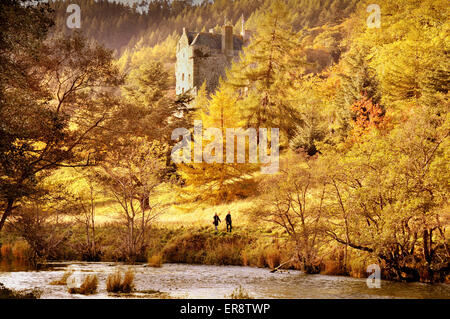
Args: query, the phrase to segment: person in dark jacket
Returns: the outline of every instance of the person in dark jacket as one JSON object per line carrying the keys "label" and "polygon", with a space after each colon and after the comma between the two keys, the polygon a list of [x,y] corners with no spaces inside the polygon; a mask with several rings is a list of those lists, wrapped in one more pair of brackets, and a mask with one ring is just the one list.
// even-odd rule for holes
{"label": "person in dark jacket", "polygon": [[221,221],[218,215],[216,214],[218,213],[215,213],[213,223],[215,227],[216,232],[218,230],[218,226]]}
{"label": "person in dark jacket", "polygon": [[229,231],[231,234],[232,228],[232,221],[230,212],[228,212],[228,214],[226,216],[226,222],[227,228],[227,232]]}

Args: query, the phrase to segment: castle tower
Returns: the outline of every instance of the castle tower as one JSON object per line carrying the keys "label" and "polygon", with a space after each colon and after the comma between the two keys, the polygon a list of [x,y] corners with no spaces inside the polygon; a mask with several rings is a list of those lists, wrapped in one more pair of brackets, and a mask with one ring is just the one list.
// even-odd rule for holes
{"label": "castle tower", "polygon": [[223,53],[228,57],[234,56],[233,55],[233,26],[229,25],[230,24],[225,24],[222,29],[222,53]]}
{"label": "castle tower", "polygon": [[[175,72],[176,78],[176,94],[179,95],[188,92],[192,96],[196,96],[198,90],[205,82],[207,92],[211,93],[215,91],[219,84],[220,78],[224,79],[226,76],[226,69],[230,67],[231,63],[238,60],[244,45],[244,39],[242,35],[233,35],[233,27],[230,23],[226,21],[222,28],[222,33],[216,33],[211,29],[207,32],[203,32],[189,31],[184,28],[180,39],[177,45]],[[248,33],[243,29],[246,38]]]}

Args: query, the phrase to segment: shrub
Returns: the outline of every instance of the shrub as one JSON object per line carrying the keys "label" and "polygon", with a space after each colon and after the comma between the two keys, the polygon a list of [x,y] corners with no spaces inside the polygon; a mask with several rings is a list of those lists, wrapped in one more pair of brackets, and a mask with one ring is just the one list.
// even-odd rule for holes
{"label": "shrub", "polygon": [[86,276],[83,282],[79,288],[70,288],[69,287],[68,292],[72,294],[80,294],[87,295],[94,294],[97,292],[98,284],[98,277],[95,275],[89,275],[87,276]]}
{"label": "shrub", "polygon": [[227,298],[232,299],[253,299],[250,295],[245,289],[240,286],[238,288],[234,289],[232,293],[228,296],[224,296]]}
{"label": "shrub", "polygon": [[23,241],[16,241],[12,247],[12,249],[11,253],[15,260],[21,260],[21,261],[30,259],[32,255],[32,253],[31,248],[27,242]]}
{"label": "shrub", "polygon": [[267,248],[267,249],[265,252],[265,259],[268,266],[272,269],[273,269],[280,265],[281,261],[281,255],[279,249],[273,248]]}
{"label": "shrub", "polygon": [[94,294],[97,292],[98,282],[98,277],[95,275],[88,275],[80,287],[80,293],[83,294]]}
{"label": "shrub", "polygon": [[114,273],[109,275],[107,279],[107,291],[113,293],[130,293],[134,288],[134,274],[133,270],[129,269],[124,275],[122,280],[122,274],[118,269],[118,271]]}
{"label": "shrub", "polygon": [[153,255],[149,258],[148,259],[148,265],[152,267],[161,267],[162,265],[162,255],[160,254],[155,254],[157,255]]}
{"label": "shrub", "polygon": [[251,240],[247,237],[234,234],[231,235],[224,233],[218,235],[214,232],[204,231],[200,231],[193,233],[188,233],[174,238],[166,244],[162,252],[165,262],[204,264],[229,265],[242,265],[241,252]]}
{"label": "shrub", "polygon": [[9,244],[2,244],[0,248],[0,257],[2,257],[4,259],[10,259],[12,256],[12,246]]}
{"label": "shrub", "polygon": [[107,278],[107,282],[106,283],[108,292],[120,292],[121,288],[121,275],[120,271],[118,271],[114,273],[109,275]]}
{"label": "shrub", "polygon": [[241,257],[242,265],[244,266],[248,266],[249,264],[247,252],[244,250],[242,250],[241,253]]}
{"label": "shrub", "polygon": [[125,273],[124,278],[122,282],[122,292],[127,293],[131,292],[134,288],[134,276],[135,278],[134,272],[130,269]]}
{"label": "shrub", "polygon": [[39,299],[42,292],[38,289],[19,291],[7,288],[1,283],[0,284],[0,299]]}
{"label": "shrub", "polygon": [[357,278],[366,278],[367,276],[367,271],[366,271],[368,263],[367,265],[367,261],[364,257],[356,255],[357,256],[350,256],[352,257],[349,262],[349,268],[350,268],[349,272],[350,276]]}

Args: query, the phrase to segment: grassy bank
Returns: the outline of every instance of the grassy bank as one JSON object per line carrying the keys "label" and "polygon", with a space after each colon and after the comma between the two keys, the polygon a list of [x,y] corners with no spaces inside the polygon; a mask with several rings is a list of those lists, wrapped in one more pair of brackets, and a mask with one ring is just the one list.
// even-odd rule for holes
{"label": "grassy bank", "polygon": [[[271,229],[241,227],[237,226],[231,234],[222,230],[216,231],[211,227],[180,226],[176,227],[155,227],[150,230],[148,244],[145,256],[140,262],[148,262],[150,266],[159,266],[163,263],[180,263],[218,265],[232,265],[258,267],[275,268],[292,257],[292,249],[282,236]],[[120,230],[117,225],[108,223],[98,227],[98,235],[97,242],[99,253],[98,261],[126,261],[120,239]],[[60,245],[53,251],[51,259],[70,261],[85,261],[83,248],[84,234],[82,228],[74,227],[71,238]],[[2,262],[25,262],[33,255],[27,243],[20,238],[10,235],[2,238],[2,245],[0,249],[0,258]],[[327,274],[350,275],[358,277],[364,277],[365,264],[354,259],[350,273],[342,269],[342,254],[337,253],[322,263],[321,272]],[[282,269],[300,269],[300,265],[294,262],[286,264]]]}
{"label": "grassy bank", "polygon": [[[146,263],[150,266],[159,267],[164,263],[180,263],[218,265],[230,265],[262,267],[273,269],[292,258],[295,249],[281,230],[273,225],[266,223],[260,223],[249,219],[245,211],[254,204],[250,199],[216,206],[202,206],[186,208],[172,207],[158,219],[146,233],[146,244],[145,249],[136,261]],[[86,237],[85,228],[77,223],[70,227],[70,236],[50,250],[47,260],[125,262],[129,261],[123,241],[123,226],[115,221],[114,214],[107,215],[108,207],[101,207],[101,212],[96,230],[95,240],[97,253],[94,259],[86,254]],[[343,245],[332,242],[322,248],[318,269],[320,273],[330,275],[346,275],[362,278],[367,277],[367,266],[378,262],[363,252],[349,249],[346,254]],[[0,235],[0,262],[6,270],[5,265],[13,263],[22,264],[37,257],[27,242],[13,231],[2,231]],[[213,214],[218,213],[223,220],[228,210],[232,212],[234,228],[232,233],[227,233],[225,225],[221,223],[217,232],[211,222]],[[301,269],[301,264],[296,262],[288,262],[280,269]],[[389,274],[382,272],[382,278],[390,279]],[[109,211],[113,211],[115,207],[109,207]],[[38,258],[38,262],[46,261]],[[380,264],[382,271],[384,265]]]}

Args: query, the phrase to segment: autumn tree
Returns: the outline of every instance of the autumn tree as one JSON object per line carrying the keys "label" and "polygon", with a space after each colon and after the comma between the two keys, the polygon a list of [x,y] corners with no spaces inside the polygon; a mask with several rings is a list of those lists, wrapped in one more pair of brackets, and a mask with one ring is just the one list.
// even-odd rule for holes
{"label": "autumn tree", "polygon": [[266,6],[257,23],[258,27],[257,31],[248,47],[244,49],[241,61],[233,65],[227,76],[227,84],[242,92],[242,98],[238,103],[242,113],[241,117],[246,121],[246,127],[274,127],[279,128],[290,137],[293,133],[293,128],[297,120],[296,111],[288,101],[286,92],[293,82],[299,80],[304,73],[305,55],[298,46],[297,36],[292,27],[295,15],[284,1],[273,1]]}
{"label": "autumn tree", "polygon": [[75,218],[85,231],[85,243],[82,248],[83,259],[90,261],[98,261],[101,253],[101,248],[97,241],[96,224],[96,218],[97,216],[96,211],[99,201],[100,193],[99,186],[95,182],[95,177],[88,173],[86,174],[79,174],[82,176],[78,176],[77,180],[72,180],[71,186],[76,186],[77,190],[72,190],[65,200],[71,201],[74,209],[76,209],[78,213],[74,215]]}
{"label": "autumn tree", "polygon": [[[2,2],[2,34],[5,35],[1,54],[4,61],[1,83],[1,102],[0,115],[3,125],[1,130],[0,165],[1,174],[0,199],[2,206],[0,229],[2,229],[7,219],[17,207],[20,201],[36,192],[41,178],[50,171],[62,166],[72,166],[89,165],[95,160],[91,141],[114,104],[114,98],[104,89],[116,86],[121,80],[118,73],[113,65],[111,52],[87,42],[78,34],[67,37],[60,37],[43,41],[51,21],[45,6],[29,7],[23,6],[17,1]],[[23,23],[17,23],[16,19],[22,19]]]}
{"label": "autumn tree", "polygon": [[[333,239],[351,248],[367,252],[379,258],[393,278],[411,280],[440,280],[439,276],[445,275],[445,263],[441,262],[449,258],[444,228],[448,217],[445,210],[448,205],[446,195],[446,187],[441,178],[448,178],[444,162],[448,156],[445,145],[449,142],[448,118],[431,118],[425,108],[386,135],[374,130],[368,134],[346,154],[336,154],[339,160],[329,154],[322,159],[328,167],[329,183],[333,186],[330,198],[332,204],[328,207],[332,216],[327,231]],[[439,121],[440,127],[434,127],[435,121]]]}
{"label": "autumn tree", "polygon": [[160,62],[148,62],[133,70],[127,75],[125,82],[121,89],[122,97],[120,103],[112,112],[105,125],[101,139],[97,142],[103,145],[103,151],[106,155],[109,149],[125,147],[129,140],[140,138],[150,141],[155,140],[167,145],[165,157],[167,174],[172,176],[175,172],[175,168],[170,158],[171,148],[175,142],[171,140],[171,133],[176,128],[189,126],[192,110],[188,106],[191,100],[187,95],[177,96],[171,93],[170,75]]}
{"label": "autumn tree", "polygon": [[[191,201],[205,201],[216,203],[233,200],[237,197],[247,196],[253,192],[254,182],[250,174],[259,167],[258,162],[250,163],[249,158],[249,145],[251,137],[244,136],[243,145],[239,138],[233,137],[231,141],[227,137],[231,130],[240,129],[244,132],[243,125],[239,118],[234,91],[223,87],[213,95],[210,100],[207,98],[205,86],[202,86],[196,99],[195,107],[197,111],[194,117],[200,125],[193,130],[194,136],[190,149],[192,159],[186,163],[182,163],[178,165],[181,176],[185,182],[182,192],[182,196]],[[242,162],[238,162],[238,152],[244,153]],[[227,146],[232,143],[232,153],[227,155]],[[245,147],[240,149],[240,143]]]}
{"label": "autumn tree", "polygon": [[[100,47],[86,42],[79,34],[73,36],[58,38],[39,43],[39,50],[35,62],[24,71],[34,82],[30,82],[31,87],[21,88],[9,87],[2,101],[1,117],[6,126],[3,127],[1,166],[2,179],[1,198],[4,208],[0,224],[1,228],[20,200],[35,192],[40,178],[53,169],[66,166],[89,166],[101,156],[96,150],[93,136],[99,133],[102,124],[116,104],[115,98],[107,89],[119,85],[121,78],[113,65],[111,53]],[[14,83],[13,77],[8,83]]]}
{"label": "autumn tree", "polygon": [[369,99],[364,94],[362,99],[357,101],[351,106],[351,110],[354,114],[354,118],[351,123],[352,129],[352,134],[351,132],[353,138],[358,138],[362,135],[367,133],[370,130],[376,128],[381,128],[383,121],[383,111],[379,105],[373,103],[371,99]]}
{"label": "autumn tree", "polygon": [[162,211],[156,195],[165,175],[165,166],[166,162],[164,145],[155,141],[148,142],[142,139],[136,139],[135,142],[109,152],[108,157],[96,171],[96,180],[103,186],[105,193],[119,205],[117,213],[125,234],[122,241],[123,247],[123,258],[130,262],[145,260],[148,243],[149,228],[152,222]]}
{"label": "autumn tree", "polygon": [[45,186],[41,186],[40,193],[27,198],[27,202],[16,208],[14,215],[10,217],[9,221],[5,228],[9,233],[13,233],[18,235],[26,241],[30,248],[31,253],[28,257],[30,262],[35,263],[44,261],[50,259],[57,259],[61,258],[64,245],[70,240],[73,232],[73,227],[77,222],[72,218],[77,215],[76,206],[69,200],[69,196],[63,188],[57,188],[50,183],[44,182]]}
{"label": "autumn tree", "polygon": [[320,249],[324,244],[324,234],[323,222],[327,217],[326,209],[324,209],[327,184],[316,164],[314,159],[308,159],[302,154],[298,155],[290,154],[283,164],[280,174],[266,178],[259,186],[263,195],[254,210],[253,214],[256,219],[273,223],[282,228],[294,244],[293,259],[300,263],[304,271],[308,273],[316,273],[320,272],[321,257],[319,253]]}
{"label": "autumn tree", "polygon": [[290,102],[295,109],[298,115],[298,121],[294,128],[295,132],[289,142],[289,147],[295,151],[305,152],[310,156],[314,156],[319,150],[319,144],[325,140],[328,131],[325,102],[326,100],[320,91],[324,87],[317,79],[309,79],[293,85],[289,92]]}

